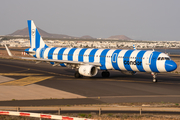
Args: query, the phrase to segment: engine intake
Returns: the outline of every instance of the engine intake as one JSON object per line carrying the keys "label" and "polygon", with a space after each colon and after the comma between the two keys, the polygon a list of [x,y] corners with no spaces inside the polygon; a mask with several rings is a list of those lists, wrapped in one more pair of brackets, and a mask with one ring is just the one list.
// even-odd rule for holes
{"label": "engine intake", "polygon": [[98,70],[96,67],[97,66],[89,65],[81,65],[79,68],[79,73],[84,76],[89,76],[87,77],[95,76],[97,74]]}

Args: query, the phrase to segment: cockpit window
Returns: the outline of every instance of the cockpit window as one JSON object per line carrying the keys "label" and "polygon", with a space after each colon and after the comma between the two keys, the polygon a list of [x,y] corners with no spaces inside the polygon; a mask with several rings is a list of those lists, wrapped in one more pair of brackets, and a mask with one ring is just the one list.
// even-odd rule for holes
{"label": "cockpit window", "polygon": [[169,57],[165,57],[165,60],[170,60],[170,58]]}
{"label": "cockpit window", "polygon": [[158,57],[157,61],[158,60],[170,60],[170,58],[168,57]]}

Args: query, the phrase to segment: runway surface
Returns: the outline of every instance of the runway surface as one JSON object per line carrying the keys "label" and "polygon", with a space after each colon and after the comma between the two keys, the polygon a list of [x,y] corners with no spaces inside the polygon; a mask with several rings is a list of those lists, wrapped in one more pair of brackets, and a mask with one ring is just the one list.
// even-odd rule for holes
{"label": "runway surface", "polygon": [[8,59],[0,59],[0,106],[27,106],[32,105],[36,106],[40,105],[63,105],[86,104],[90,104],[113,103],[118,103],[151,102],[171,102],[178,103],[180,100],[180,74],[166,73],[162,73],[157,75],[158,83],[152,83],[152,76],[148,73],[138,73],[133,76],[121,74],[121,72],[117,71],[110,71],[110,78],[101,78],[101,71],[99,71],[98,75],[90,78],[86,77],[80,78],[78,79],[74,78],[74,70],[64,67],[52,67],[52,65],[45,63],[36,64],[32,61],[28,61]]}

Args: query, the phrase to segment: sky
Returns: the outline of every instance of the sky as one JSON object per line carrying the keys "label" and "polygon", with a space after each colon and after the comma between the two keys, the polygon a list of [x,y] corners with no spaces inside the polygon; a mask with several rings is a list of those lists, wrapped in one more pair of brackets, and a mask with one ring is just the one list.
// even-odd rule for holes
{"label": "sky", "polygon": [[64,34],[72,36],[79,37],[86,35],[89,35],[96,38],[105,38],[109,37],[113,35],[124,35],[132,39],[139,40],[162,41],[173,41],[175,40],[180,41],[180,0],[0,0],[0,35],[6,35],[12,33],[17,30],[26,28],[28,19],[34,20],[36,26],[47,32],[51,33],[60,34]]}

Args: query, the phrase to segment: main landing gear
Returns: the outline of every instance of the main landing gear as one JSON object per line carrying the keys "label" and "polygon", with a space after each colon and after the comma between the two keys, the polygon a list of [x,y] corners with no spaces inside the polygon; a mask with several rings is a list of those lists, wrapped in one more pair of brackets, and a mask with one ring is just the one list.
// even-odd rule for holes
{"label": "main landing gear", "polygon": [[107,71],[103,71],[101,74],[103,78],[108,78],[110,75],[111,74]]}
{"label": "main landing gear", "polygon": [[153,77],[153,82],[156,83],[157,81],[156,77],[157,73],[152,72],[151,74]]}
{"label": "main landing gear", "polygon": [[74,75],[76,79],[77,78],[82,78],[83,77],[77,70]]}

